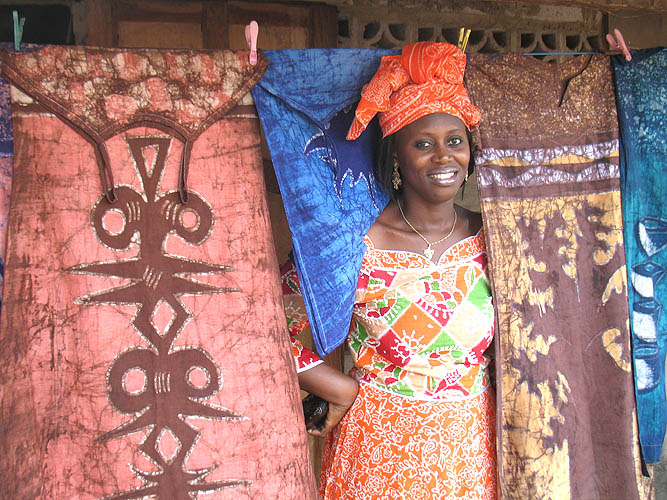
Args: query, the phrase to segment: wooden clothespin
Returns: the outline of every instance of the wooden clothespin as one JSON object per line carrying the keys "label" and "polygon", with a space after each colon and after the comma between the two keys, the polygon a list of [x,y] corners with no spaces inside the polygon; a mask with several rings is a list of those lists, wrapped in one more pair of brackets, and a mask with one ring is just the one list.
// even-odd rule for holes
{"label": "wooden clothespin", "polygon": [[471,29],[460,28],[459,33],[458,43],[457,45],[459,49],[463,52],[466,50],[469,38],[471,31]]}
{"label": "wooden clothespin", "polygon": [[625,57],[626,61],[631,61],[632,57],[630,52],[626,44],[622,34],[620,30],[614,28],[614,35],[610,34],[605,35],[612,51],[618,51],[622,52]]}
{"label": "wooden clothespin", "polygon": [[18,10],[13,10],[12,14],[13,18],[14,36],[14,49],[19,52],[23,33],[25,21],[25,17],[21,17],[19,21]]}
{"label": "wooden clothespin", "polygon": [[258,24],[254,19],[249,24],[245,26],[245,35],[249,50],[250,50],[249,59],[249,63],[253,66],[257,64],[257,41],[259,29]]}

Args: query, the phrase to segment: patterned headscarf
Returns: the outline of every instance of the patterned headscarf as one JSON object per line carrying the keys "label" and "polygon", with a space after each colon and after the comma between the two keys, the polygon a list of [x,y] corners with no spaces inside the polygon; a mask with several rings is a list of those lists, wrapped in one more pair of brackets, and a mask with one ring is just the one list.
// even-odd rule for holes
{"label": "patterned headscarf", "polygon": [[461,119],[468,129],[479,124],[481,115],[479,109],[472,104],[463,83],[464,72],[466,64],[466,55],[455,46],[447,43],[419,42],[404,46],[401,55],[383,57],[375,75],[363,89],[355,114],[355,118],[351,125],[347,135],[347,140],[353,140],[360,136],[375,115],[379,112],[379,124],[385,137],[424,116],[433,113],[448,113]]}

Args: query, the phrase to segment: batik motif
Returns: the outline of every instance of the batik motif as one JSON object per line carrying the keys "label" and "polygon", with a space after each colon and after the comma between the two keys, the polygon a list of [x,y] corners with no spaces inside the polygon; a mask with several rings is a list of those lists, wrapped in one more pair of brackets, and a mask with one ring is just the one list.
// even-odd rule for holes
{"label": "batik motif", "polygon": [[355,111],[355,118],[346,137],[351,140],[357,139],[375,115],[379,112],[379,123],[385,137],[389,136],[410,123],[424,116],[434,113],[446,113],[457,117],[469,128],[479,124],[480,116],[479,109],[471,105],[466,91],[463,85],[463,78],[466,65],[466,55],[455,46],[447,43],[429,42],[419,42],[404,46],[400,55],[383,57],[379,68],[371,80],[363,87],[361,99]]}
{"label": "batik motif", "polygon": [[9,235],[6,289],[0,343],[9,355],[0,360],[2,424],[0,467],[3,494],[14,498],[85,499],[127,499],[254,498],[311,499],[315,496],[294,370],[292,366],[264,192],[257,116],[248,91],[265,69],[266,59],[250,67],[247,53],[180,51],[89,49],[78,47],[49,47],[30,54],[3,54],[3,74],[22,89],[11,87],[16,150]]}
{"label": "batik motif", "polygon": [[[459,241],[444,252],[436,263],[415,252],[376,249],[368,236],[363,238],[368,250],[364,257],[355,300],[354,313],[347,340],[357,378],[388,392],[411,398],[430,400],[459,400],[479,395],[489,387],[488,359],[484,354],[493,339],[493,305],[486,273],[486,256],[482,231],[476,235]],[[299,303],[300,290],[294,267],[289,263],[282,268],[282,276],[287,318],[292,335],[293,351],[299,370],[310,368],[318,359],[295,338],[308,325],[303,310],[303,302]]]}
{"label": "batik motif", "polygon": [[482,110],[481,149],[477,157],[479,187],[498,324],[497,344],[499,420],[499,477],[502,499],[551,498],[560,500],[602,498],[649,499],[651,486],[641,476],[633,392],[618,167],[618,139],[610,60],[602,56],[582,57],[556,66],[520,55],[493,56],[473,55],[465,78],[472,100]]}
{"label": "batik motif", "polygon": [[303,332],[309,325],[308,317],[306,313],[296,270],[291,260],[289,260],[281,266],[281,278],[283,293],[284,308],[289,332],[290,332],[292,347],[292,355],[295,361],[297,372],[304,371],[315,366],[323,361],[320,357],[309,349],[305,348],[297,336]]}
{"label": "batik motif", "polygon": [[[367,248],[355,298],[354,315],[347,341],[354,363],[353,373],[360,381],[360,391],[352,408],[327,439],[320,481],[321,498],[328,500],[441,499],[496,500],[495,449],[495,403],[487,374],[488,358],[483,354],[493,338],[493,311],[486,273],[486,259],[483,231],[458,242],[445,251],[436,263],[415,252],[377,249],[368,237],[363,238]],[[288,320],[295,336],[305,325],[303,307],[298,307],[299,283],[293,266],[285,265],[282,274]],[[293,338],[298,366],[305,370],[313,365],[313,354]]]}
{"label": "batik motif", "polygon": [[664,369],[667,349],[667,316],[662,311],[667,305],[667,285],[663,279],[667,268],[667,218],[665,162],[667,155],[667,88],[664,83],[667,72],[667,48],[633,51],[632,62],[616,56],[612,59],[616,78],[616,91],[622,142],[621,157],[621,171],[626,260],[631,281],[629,296],[640,438],[644,457],[647,462],[658,462],[661,455],[667,422]]}

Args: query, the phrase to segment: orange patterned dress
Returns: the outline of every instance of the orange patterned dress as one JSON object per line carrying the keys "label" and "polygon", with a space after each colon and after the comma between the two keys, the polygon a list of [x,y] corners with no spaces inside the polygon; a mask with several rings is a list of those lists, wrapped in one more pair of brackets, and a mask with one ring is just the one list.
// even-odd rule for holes
{"label": "orange patterned dress", "polygon": [[[496,499],[495,406],[488,374],[489,359],[483,354],[492,341],[494,315],[486,268],[487,262],[482,231],[460,241],[444,252],[436,263],[414,252],[376,249],[368,236],[364,238],[367,248],[360,275],[351,325],[347,341],[354,363],[353,374],[360,382],[359,396],[342,421],[328,436],[320,480],[320,493],[323,500],[382,500],[387,499],[438,500],[446,499],[491,500]],[[283,288],[290,331],[294,338],[308,323],[301,303],[295,269],[290,263],[283,268]],[[299,372],[321,362],[319,358],[293,338],[293,350]]]}

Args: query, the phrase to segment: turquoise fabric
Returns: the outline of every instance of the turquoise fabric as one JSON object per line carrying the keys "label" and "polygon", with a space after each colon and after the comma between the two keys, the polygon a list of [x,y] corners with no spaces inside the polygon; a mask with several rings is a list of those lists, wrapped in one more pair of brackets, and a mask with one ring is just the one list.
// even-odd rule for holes
{"label": "turquoise fabric", "polygon": [[633,356],[640,439],[644,458],[647,463],[658,462],[661,454],[667,421],[667,402],[665,396],[665,356],[667,348],[667,315],[663,313],[667,303],[667,283],[664,279],[667,267],[667,48],[632,51],[632,60],[628,63],[622,56],[614,56],[613,61],[616,83],[618,114],[621,136],[621,177],[626,260],[630,284],[628,288],[633,347]]}

